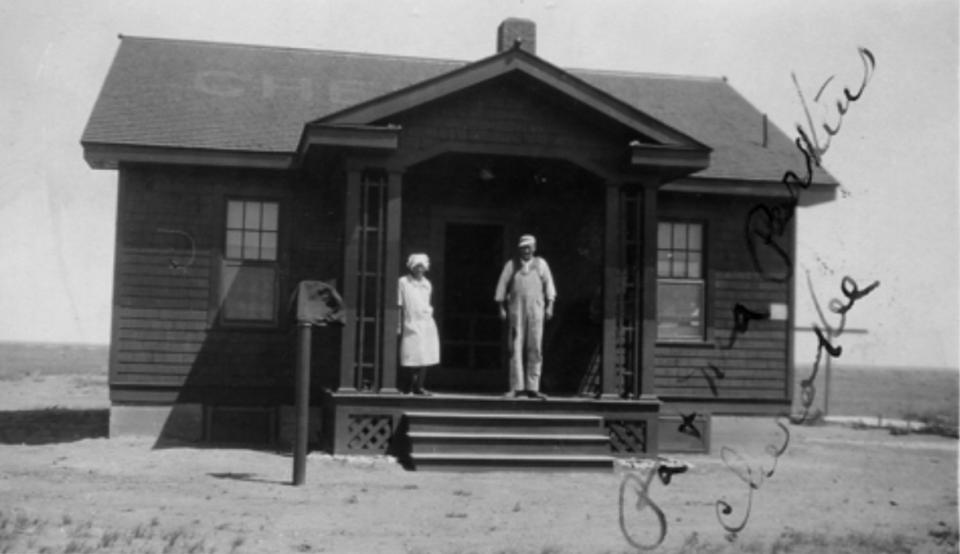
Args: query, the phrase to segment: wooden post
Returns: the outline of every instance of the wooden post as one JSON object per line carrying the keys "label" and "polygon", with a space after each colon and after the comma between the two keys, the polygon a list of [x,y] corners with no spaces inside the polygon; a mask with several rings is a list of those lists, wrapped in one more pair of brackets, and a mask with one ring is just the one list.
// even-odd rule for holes
{"label": "wooden post", "polygon": [[308,448],[309,424],[310,381],[312,326],[309,322],[299,321],[298,326],[298,350],[295,381],[296,385],[296,433],[294,449],[293,472],[293,486],[300,486],[305,482],[307,450]]}
{"label": "wooden post", "polygon": [[620,188],[618,184],[608,183],[606,189],[603,277],[603,315],[602,364],[600,398],[617,398],[616,381],[616,372],[617,296],[617,291],[621,270],[620,265],[619,248]]}
{"label": "wooden post", "polygon": [[[655,396],[654,382],[655,370],[655,352],[657,333],[657,233],[658,226],[657,215],[657,182],[653,180],[645,180],[642,187],[642,239],[641,243],[642,277],[641,325],[642,327],[639,362],[639,374],[635,373],[634,386],[634,398]],[[639,386],[637,381],[639,376]]]}
{"label": "wooden post", "polygon": [[390,171],[388,175],[386,213],[386,248],[383,272],[384,300],[383,330],[381,334],[383,351],[380,358],[382,369],[380,393],[399,393],[397,386],[397,329],[399,317],[398,298],[398,284],[401,253],[402,189],[402,174],[396,171]]}
{"label": "wooden post", "polygon": [[362,172],[357,168],[350,168],[347,174],[344,207],[344,243],[343,292],[345,325],[342,331],[341,347],[340,352],[341,357],[340,376],[338,392],[356,392],[357,317],[358,293],[357,287],[360,241],[359,230],[360,202]]}

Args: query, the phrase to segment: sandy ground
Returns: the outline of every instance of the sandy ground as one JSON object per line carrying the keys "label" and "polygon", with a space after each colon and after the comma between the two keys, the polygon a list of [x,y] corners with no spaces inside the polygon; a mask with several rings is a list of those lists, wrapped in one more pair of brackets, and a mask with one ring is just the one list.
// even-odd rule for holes
{"label": "sandy ground", "polygon": [[[152,440],[95,438],[30,441],[0,440],[0,539],[0,553],[122,552],[203,553],[342,552],[346,553],[441,552],[514,552],[551,553],[634,552],[624,535],[624,529],[639,543],[654,543],[659,533],[656,509],[663,512],[667,535],[657,552],[957,552],[957,440],[929,435],[892,435],[889,431],[838,426],[790,427],[790,442],[770,479],[759,477],[772,460],[764,448],[783,444],[784,436],[772,419],[716,418],[712,454],[674,457],[691,468],[665,485],[655,477],[648,492],[652,503],[637,508],[637,494],[629,487],[623,528],[618,518],[619,488],[627,473],[646,476],[647,466],[604,473],[525,472],[447,473],[407,472],[388,458],[336,458],[312,452],[305,486],[291,487],[292,459],[286,453],[246,450],[187,448],[154,449]],[[64,375],[0,381],[0,423],[40,407],[59,406],[85,413],[106,407],[105,387],[100,377]],[[759,481],[745,527],[734,537],[717,521],[716,502],[725,499],[735,510],[724,519],[731,527],[744,518],[751,489],[737,474]]]}
{"label": "sandy ground", "polygon": [[[388,459],[336,459],[317,453],[309,455],[306,486],[290,487],[291,457],[279,453],[216,449],[154,449],[148,440],[89,439],[76,442],[34,446],[0,445],[0,491],[2,519],[34,522],[0,539],[0,553],[6,545],[14,552],[64,552],[68,544],[99,545],[112,539],[117,552],[434,552],[631,552],[618,522],[618,489],[626,469],[610,473],[447,473],[407,472]],[[894,437],[885,431],[826,426],[791,428],[791,441],[774,474],[755,491],[749,522],[732,543],[718,522],[714,502],[723,498],[736,508],[731,520],[742,519],[749,490],[716,454],[682,457],[692,468],[665,486],[655,478],[648,494],[667,518],[667,536],[659,551],[711,552],[716,551],[772,551],[776,544],[792,544],[795,551],[838,552],[847,543],[853,552],[955,552],[957,521],[957,441],[916,435]],[[717,441],[748,431],[759,440],[726,443],[748,459],[756,477],[760,465],[770,466],[762,450],[769,421],[731,419],[720,422]],[[628,503],[626,527],[638,542],[655,542],[659,525],[652,510],[636,511],[635,497]],[[185,548],[165,550],[161,546],[178,534]]]}

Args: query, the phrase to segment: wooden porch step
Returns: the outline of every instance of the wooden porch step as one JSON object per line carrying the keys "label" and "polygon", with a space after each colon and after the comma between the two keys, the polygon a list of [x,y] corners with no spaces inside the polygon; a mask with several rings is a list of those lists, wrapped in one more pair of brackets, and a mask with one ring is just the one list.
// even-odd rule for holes
{"label": "wooden porch step", "polygon": [[419,470],[452,471],[510,471],[533,470],[592,471],[613,471],[613,457],[607,455],[515,454],[463,453],[423,453],[412,455],[415,468]]}
{"label": "wooden porch step", "polygon": [[426,412],[412,411],[403,413],[411,430],[426,432],[458,432],[491,433],[532,434],[540,435],[549,434],[591,434],[603,430],[603,418],[595,415],[526,413],[434,411]]}
{"label": "wooden porch step", "polygon": [[523,454],[534,454],[550,452],[567,454],[602,455],[609,451],[609,437],[601,434],[528,434],[489,432],[480,433],[462,432],[432,432],[410,431],[408,435],[414,453],[462,453],[477,452]]}
{"label": "wooden porch step", "polygon": [[610,470],[614,464],[610,449],[610,439],[600,416],[592,415],[560,413],[439,411],[413,411],[404,413],[405,442],[409,464],[413,469],[488,470],[560,469],[577,470]]}

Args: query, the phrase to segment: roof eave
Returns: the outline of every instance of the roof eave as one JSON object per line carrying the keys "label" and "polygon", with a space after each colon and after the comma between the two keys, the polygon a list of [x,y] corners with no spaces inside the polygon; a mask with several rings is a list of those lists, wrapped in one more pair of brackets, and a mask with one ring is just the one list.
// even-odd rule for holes
{"label": "roof eave", "polygon": [[635,141],[630,144],[630,164],[632,168],[655,171],[663,176],[665,182],[677,179],[708,168],[710,163],[711,149],[704,147],[685,147],[648,144]]}
{"label": "roof eave", "polygon": [[175,147],[156,145],[106,143],[93,141],[81,141],[85,160],[92,169],[117,169],[121,163],[155,163],[177,165],[190,165],[268,169],[289,169],[295,166],[296,157],[294,152],[270,152],[238,149],[234,150]]}
{"label": "roof eave", "polygon": [[[676,180],[665,185],[660,189],[666,192],[675,192],[699,194],[713,194],[731,196],[744,196],[771,199],[789,199],[792,195],[785,185],[779,180],[722,179],[691,176]],[[802,190],[795,196],[799,206],[807,207],[834,201],[837,195],[838,184],[834,182],[812,182],[808,188]]]}
{"label": "roof eave", "polygon": [[304,127],[298,147],[297,154],[298,159],[302,159],[312,147],[336,147],[361,149],[384,152],[396,151],[399,146],[400,126],[394,125],[377,126],[373,125],[333,125],[318,123],[309,123]]}

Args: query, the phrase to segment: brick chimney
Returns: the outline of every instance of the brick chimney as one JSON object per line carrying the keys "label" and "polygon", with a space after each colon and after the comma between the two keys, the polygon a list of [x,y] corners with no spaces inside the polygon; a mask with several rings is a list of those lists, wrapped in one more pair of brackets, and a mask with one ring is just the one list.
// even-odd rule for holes
{"label": "brick chimney", "polygon": [[507,18],[499,25],[497,33],[497,52],[499,53],[512,48],[517,40],[521,40],[520,48],[532,54],[536,54],[536,26],[534,22],[528,19],[514,18]]}

